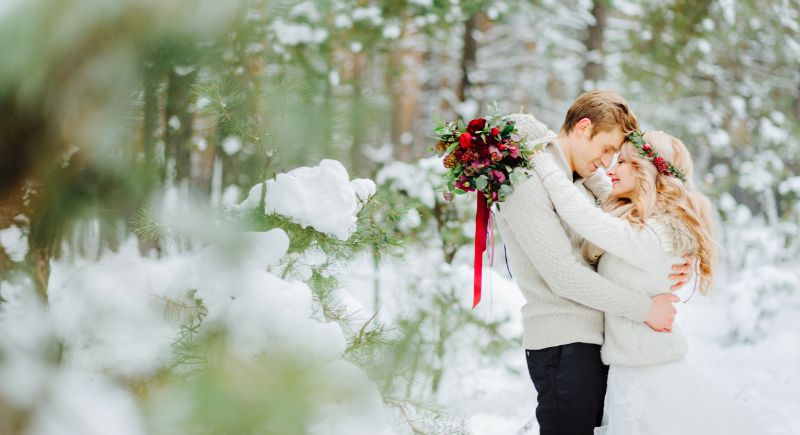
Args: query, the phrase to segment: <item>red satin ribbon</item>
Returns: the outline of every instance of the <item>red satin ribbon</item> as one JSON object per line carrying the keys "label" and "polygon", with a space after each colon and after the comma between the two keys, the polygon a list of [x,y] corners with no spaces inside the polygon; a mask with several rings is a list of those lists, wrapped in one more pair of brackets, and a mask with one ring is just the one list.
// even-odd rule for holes
{"label": "red satin ribbon", "polygon": [[[475,235],[474,267],[474,280],[473,309],[477,306],[481,299],[482,267],[483,253],[486,249],[487,241],[487,229],[492,226],[491,217],[491,213],[486,203],[486,198],[480,190],[477,194],[477,205]],[[490,265],[493,265],[494,251],[494,247],[492,242],[492,248],[490,252]],[[493,233],[490,236],[493,242]]]}

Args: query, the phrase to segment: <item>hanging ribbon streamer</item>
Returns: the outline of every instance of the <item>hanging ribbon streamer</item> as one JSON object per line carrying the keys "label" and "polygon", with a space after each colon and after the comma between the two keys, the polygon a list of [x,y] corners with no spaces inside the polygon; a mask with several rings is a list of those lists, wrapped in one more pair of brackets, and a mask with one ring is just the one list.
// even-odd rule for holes
{"label": "hanging ribbon streamer", "polygon": [[[474,268],[474,282],[473,309],[477,306],[481,299],[482,267],[483,254],[486,249],[488,228],[491,224],[491,213],[487,206],[485,196],[480,190],[477,194],[477,205],[475,235]],[[493,264],[494,252],[493,233],[492,236],[492,247],[490,251],[490,264]]]}

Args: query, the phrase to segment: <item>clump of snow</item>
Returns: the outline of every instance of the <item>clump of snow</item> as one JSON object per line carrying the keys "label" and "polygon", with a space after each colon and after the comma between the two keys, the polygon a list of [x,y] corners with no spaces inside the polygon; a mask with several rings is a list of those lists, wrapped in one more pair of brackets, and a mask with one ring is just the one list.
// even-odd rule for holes
{"label": "clump of snow", "polygon": [[292,8],[291,12],[291,16],[296,17],[304,17],[313,22],[320,20],[320,15],[316,5],[311,1],[308,1],[298,4]]}
{"label": "clump of snow", "polygon": [[[358,179],[350,180],[347,171],[341,163],[335,160],[325,159],[316,167],[300,167],[286,173],[278,174],[275,179],[266,181],[265,214],[279,214],[291,218],[305,227],[311,226],[318,231],[330,234],[342,240],[348,239],[356,229],[357,215],[366,200],[376,192],[375,182],[367,179]],[[263,182],[251,188],[247,199],[241,204],[240,208],[256,208],[262,193]]]}
{"label": "clump of snow", "polygon": [[290,240],[282,229],[274,229],[263,233],[253,232],[245,233],[230,240],[227,245],[214,245],[206,247],[186,264],[170,283],[170,294],[179,295],[191,289],[195,291],[194,296],[202,301],[207,311],[203,327],[207,330],[223,329],[228,331],[231,346],[237,354],[247,357],[254,357],[271,349],[281,349],[286,352],[297,352],[306,356],[314,355],[315,360],[329,361],[338,357],[345,349],[345,339],[338,324],[321,322],[312,318],[312,291],[303,281],[287,281],[267,271],[268,266],[278,265],[286,255]]}
{"label": "clump of snow", "polygon": [[233,155],[240,151],[242,147],[241,139],[236,136],[228,136],[223,140],[222,147],[224,152],[228,155]]}
{"label": "clump of snow", "polygon": [[272,27],[274,33],[280,43],[287,46],[292,46],[302,44],[318,44],[324,41],[328,36],[328,32],[323,29],[315,29],[306,24],[289,23],[277,18]]}
{"label": "clump of snow", "polygon": [[385,411],[380,405],[382,401],[381,395],[376,385],[366,375],[363,370],[349,362],[342,360],[337,360],[329,363],[316,372],[311,380],[311,385],[320,385],[319,391],[321,396],[319,400],[323,405],[317,408],[307,432],[313,435],[333,434],[340,435],[360,434],[368,435],[388,435],[394,433],[390,428]]}
{"label": "clump of snow", "polygon": [[89,382],[73,371],[61,371],[52,379],[44,397],[44,402],[40,403],[34,415],[28,434],[45,435],[65,433],[92,435],[116,434],[121,435],[137,435],[145,433],[134,398],[128,391],[99,376]]}
{"label": "clump of snow", "polygon": [[[57,367],[51,362],[53,353],[57,348],[53,333],[55,329],[51,323],[51,315],[35,293],[33,283],[27,279],[20,283],[13,284],[6,282],[0,283],[0,295],[4,301],[0,306],[0,356],[0,396],[5,403],[17,409],[29,410],[30,422],[25,433],[46,435],[59,433],[104,434],[125,434],[136,435],[144,433],[138,410],[130,393],[106,379],[104,375],[94,372],[80,372],[69,366]],[[148,341],[154,337],[144,337]]]}
{"label": "clump of snow", "polygon": [[6,253],[13,261],[18,262],[23,261],[28,251],[28,242],[27,238],[21,229],[15,225],[11,225],[10,227],[0,230],[0,248],[5,250]]}
{"label": "clump of snow", "polygon": [[119,375],[130,377],[145,375],[154,372],[168,360],[174,331],[165,321],[161,312],[153,309],[159,283],[168,271],[162,268],[170,263],[141,259],[134,239],[130,239],[115,255],[105,255],[95,263],[87,263],[77,270],[67,272],[68,264],[58,261],[54,263],[50,283],[50,310],[56,335],[65,342],[64,357],[72,366],[94,371],[112,370]]}
{"label": "clump of snow", "polygon": [[374,25],[381,25],[383,21],[380,9],[375,6],[370,6],[366,7],[361,7],[354,9],[352,13],[352,17],[354,21],[370,21]]}

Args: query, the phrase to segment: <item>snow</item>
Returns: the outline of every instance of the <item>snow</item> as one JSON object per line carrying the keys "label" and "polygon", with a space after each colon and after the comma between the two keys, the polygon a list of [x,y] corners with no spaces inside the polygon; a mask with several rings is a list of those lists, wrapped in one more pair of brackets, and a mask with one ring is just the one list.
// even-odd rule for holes
{"label": "snow", "polygon": [[382,32],[382,36],[387,39],[394,39],[398,38],[401,34],[401,30],[399,26],[395,24],[390,24],[385,26]]}
{"label": "snow", "polygon": [[54,376],[43,402],[32,417],[32,425],[28,433],[38,435],[47,435],[61,433],[69,433],[91,435],[134,435],[145,434],[136,404],[131,394],[123,388],[101,378],[95,379],[90,384],[73,372],[61,372]]}
{"label": "snow", "polygon": [[175,115],[172,115],[169,119],[168,124],[171,129],[176,130],[180,129],[181,125],[180,119]]}
{"label": "snow", "polygon": [[[376,190],[373,180],[361,179],[350,180],[347,171],[341,163],[335,160],[324,159],[316,167],[302,167],[277,175],[275,179],[267,181],[265,207],[265,213],[271,214],[275,213],[292,218],[305,227],[311,226],[318,231],[329,234],[344,241],[356,230],[357,215],[363,204]],[[262,183],[251,188],[248,198],[239,206],[249,208],[255,208],[261,195]]]}
{"label": "snow", "polygon": [[[128,242],[116,255],[103,257],[95,263],[85,263],[77,270],[71,270],[70,264],[62,261],[53,262],[50,285],[50,309],[55,335],[66,343],[64,357],[75,368],[87,371],[97,371],[112,370],[122,376],[130,378],[150,374],[164,364],[169,354],[173,331],[172,327],[164,322],[159,312],[152,309],[158,279],[169,273],[170,263],[141,259],[135,243]],[[124,285],[120,285],[120,277],[125,277]],[[131,274],[131,270],[146,272]]]}
{"label": "snow", "polygon": [[28,251],[28,241],[27,237],[19,227],[15,225],[12,225],[7,228],[0,230],[0,250],[4,250],[11,260],[18,262],[23,261]]}
{"label": "snow", "polygon": [[240,138],[236,136],[228,136],[223,140],[222,145],[223,150],[227,155],[231,156],[239,152],[242,148],[242,143]]}
{"label": "snow", "polygon": [[306,24],[289,23],[279,18],[275,20],[272,26],[272,31],[280,44],[288,46],[293,46],[303,44],[318,44],[325,40],[328,36],[328,32],[323,29],[315,29]]}
{"label": "snow", "polygon": [[433,208],[436,201],[436,189],[442,182],[442,176],[445,170],[442,164],[442,159],[437,157],[424,158],[416,165],[395,161],[384,166],[377,174],[376,179],[377,184],[388,184],[392,190],[405,192],[409,197],[417,199],[428,208]]}
{"label": "snow", "polygon": [[350,18],[348,16],[339,14],[335,16],[334,22],[334,26],[339,29],[344,29],[349,28],[352,26],[352,22]]}
{"label": "snow", "polygon": [[315,22],[320,19],[320,15],[314,2],[308,1],[296,5],[293,7],[290,14],[294,17],[306,17],[310,21]]}
{"label": "snow", "polygon": [[[800,430],[800,422],[794,417],[800,408],[796,391],[800,390],[800,329],[794,320],[800,315],[800,298],[794,297],[789,304],[784,304],[770,334],[756,343],[730,343],[727,339],[732,322],[740,322],[745,319],[731,316],[728,307],[729,290],[723,285],[719,297],[706,298],[696,294],[687,304],[678,304],[678,320],[688,337],[691,349],[687,360],[733,398],[748,406],[767,427],[780,434],[795,434]],[[486,335],[468,327],[448,338],[445,376],[436,399],[452,417],[463,422],[469,433],[485,435],[526,434],[539,433],[534,413],[536,405],[536,392],[528,375],[524,352],[520,345],[494,357],[483,355],[480,349]],[[345,284],[367,308],[372,302],[372,273],[378,274],[382,291],[382,312],[384,319],[403,316],[410,309],[403,307],[409,296],[401,290],[417,280],[419,286],[426,288],[437,275],[439,282],[450,279],[461,296],[459,306],[470,307],[472,270],[467,261],[454,269],[446,268],[439,270],[431,265],[441,262],[434,253],[410,252],[405,263],[384,262],[378,271],[372,271],[367,257],[352,266]],[[493,269],[486,267],[484,271],[484,297],[474,314],[485,321],[503,319],[501,331],[504,336],[518,340],[521,334],[520,308],[525,302],[515,283],[505,275],[505,266],[500,258]],[[687,287],[678,293],[686,301],[692,290]]]}
{"label": "snow", "polygon": [[370,6],[364,7],[355,8],[352,13],[352,17],[354,21],[371,21],[373,25],[381,25],[383,21],[380,9],[375,6]]}
{"label": "snow", "polygon": [[[166,301],[188,305],[199,300],[208,311],[197,333],[206,337],[224,330],[226,349],[236,361],[253,361],[264,356],[281,355],[304,367],[314,403],[306,432],[314,434],[381,434],[409,432],[401,417],[389,411],[376,384],[361,367],[342,358],[348,343],[349,326],[324,320],[315,309],[314,294],[308,282],[314,269],[338,278],[341,285],[330,293],[333,304],[361,323],[377,313],[376,320],[389,326],[422,313],[431,314],[421,331],[421,346],[430,346],[438,338],[438,328],[452,328],[441,359],[429,363],[444,368],[439,389],[431,392],[427,375],[423,371],[408,387],[414,395],[443,409],[435,430],[485,434],[536,434],[536,392],[530,381],[520,340],[522,329],[520,308],[525,302],[514,281],[506,273],[501,240],[496,241],[497,257],[493,268],[486,264],[483,301],[471,311],[472,246],[464,244],[446,264],[439,236],[426,226],[420,209],[411,208],[396,225],[402,231],[424,231],[400,259],[384,258],[377,267],[369,251],[350,264],[338,264],[318,247],[289,253],[290,236],[280,228],[267,231],[233,231],[217,234],[205,246],[183,252],[166,250],[161,258],[140,255],[135,237],[126,240],[117,251],[99,252],[99,259],[65,256],[51,262],[49,310],[37,300],[31,280],[0,283],[0,395],[3,401],[31,413],[30,433],[140,434],[150,425],[173,427],[191,416],[191,393],[179,388],[154,391],[150,405],[159,411],[145,411],[143,399],[132,394],[127,383],[151,376],[169,366],[182,317],[165,311]],[[718,239],[726,248],[713,297],[694,296],[689,303],[679,305],[678,320],[690,340],[689,361],[735,399],[749,406],[774,433],[789,434],[800,432],[798,391],[800,387],[800,329],[795,321],[800,312],[800,269],[785,247],[793,231],[768,225],[729,195],[722,195],[719,204],[725,219]],[[325,159],[316,166],[298,168],[267,180],[267,213],[276,213],[344,240],[351,235],[357,212],[376,191],[375,181],[351,178],[341,163]],[[412,164],[392,161],[377,174],[376,181],[431,208],[438,206],[436,191],[443,170],[439,158],[427,158]],[[466,313],[481,323],[497,322],[497,337],[507,342],[494,352],[489,332],[465,320]],[[263,184],[258,184],[233,212],[256,208]],[[5,230],[2,246],[19,246],[22,235],[16,230]],[[464,217],[475,199],[465,195],[451,202]],[[181,209],[179,192],[173,190],[162,197],[177,214]],[[57,342],[63,343],[62,364],[54,365],[48,354]],[[470,233],[469,217],[449,223]],[[446,299],[446,311],[432,311]],[[679,294],[686,301],[688,288]]]}

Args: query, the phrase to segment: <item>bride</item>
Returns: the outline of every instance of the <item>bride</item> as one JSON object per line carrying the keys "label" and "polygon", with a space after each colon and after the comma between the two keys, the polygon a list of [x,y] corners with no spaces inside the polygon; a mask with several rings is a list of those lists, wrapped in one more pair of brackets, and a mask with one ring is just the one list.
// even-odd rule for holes
{"label": "bride", "polygon": [[[566,178],[549,153],[540,153],[533,158],[534,170],[542,180],[560,217],[584,238],[583,254],[591,262],[596,263],[600,274],[619,284],[654,296],[671,285],[667,278],[672,265],[679,261],[679,254],[690,252],[699,262],[696,284],[703,295],[708,294],[714,271],[715,253],[708,199],[694,188],[691,178],[694,163],[682,141],[662,132],[649,132],[643,135],[637,131],[630,135],[621,150],[617,165],[608,174],[611,182],[594,193],[602,203],[602,209],[592,203]],[[610,366],[602,426],[595,429],[595,435],[667,435],[748,434],[765,433],[742,406],[718,390],[684,361],[689,346],[678,325],[671,330],[656,331],[644,324],[606,313],[605,320],[605,339],[601,351],[602,361]]]}

